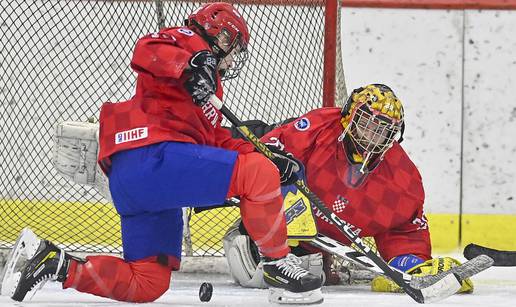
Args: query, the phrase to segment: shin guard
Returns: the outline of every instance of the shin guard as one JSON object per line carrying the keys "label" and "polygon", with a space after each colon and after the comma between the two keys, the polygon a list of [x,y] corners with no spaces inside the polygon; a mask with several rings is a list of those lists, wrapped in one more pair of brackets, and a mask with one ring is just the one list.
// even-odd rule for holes
{"label": "shin guard", "polygon": [[90,256],[85,263],[73,261],[70,267],[67,280],[63,283],[63,288],[74,288],[79,291],[113,299],[120,301],[143,303],[144,302],[152,302],[158,298],[168,290],[171,276],[171,268],[158,263],[157,257],[151,257],[132,262],[127,262],[120,258],[111,256]]}
{"label": "shin guard", "polygon": [[281,194],[279,175],[278,171],[273,163],[268,160],[261,154],[253,152],[253,153],[239,155],[233,173],[230,189],[228,193],[229,197],[237,195],[241,197],[240,210],[243,222],[250,236],[257,245],[261,253],[265,256],[273,258],[279,258],[285,256],[290,250],[287,244],[287,233],[285,217],[283,209],[283,198]]}

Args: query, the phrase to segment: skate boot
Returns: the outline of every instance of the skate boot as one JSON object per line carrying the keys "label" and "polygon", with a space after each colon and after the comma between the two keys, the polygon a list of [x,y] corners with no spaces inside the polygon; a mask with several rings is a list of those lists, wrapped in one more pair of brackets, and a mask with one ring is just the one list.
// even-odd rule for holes
{"label": "skate boot", "polygon": [[263,262],[264,281],[270,288],[269,299],[270,303],[287,304],[316,304],[324,302],[321,292],[322,279],[321,276],[315,276],[300,266],[302,260],[292,254],[288,254],[286,257],[278,259],[265,258]]}
{"label": "skate boot", "polygon": [[72,257],[49,241],[40,240],[29,228],[23,229],[14,246],[7,260],[2,277],[1,292],[2,295],[10,296],[14,300],[22,302],[28,292],[32,292],[32,295],[43,286],[46,281],[50,280],[62,282],[66,279],[68,268]]}

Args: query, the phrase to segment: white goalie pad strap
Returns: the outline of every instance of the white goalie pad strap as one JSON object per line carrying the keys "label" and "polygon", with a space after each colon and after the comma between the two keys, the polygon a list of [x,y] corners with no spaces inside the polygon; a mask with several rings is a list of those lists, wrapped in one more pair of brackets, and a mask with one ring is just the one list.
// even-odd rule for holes
{"label": "white goalie pad strap", "polygon": [[[257,264],[252,255],[250,244],[251,244],[249,236],[241,234],[238,227],[238,220],[227,232],[223,240],[223,245],[230,272],[235,282],[244,287],[251,288],[268,288],[263,278],[262,263]],[[322,276],[324,281],[323,260],[322,254],[318,253],[299,257],[302,261],[300,266],[317,276]]]}
{"label": "white goalie pad strap", "polygon": [[109,184],[108,179],[98,166],[97,162],[98,150],[98,136],[99,124],[83,122],[66,121],[57,124],[54,137],[53,157],[52,161],[55,168],[60,175],[71,180],[76,183],[95,187],[103,197],[112,203],[112,199],[109,190]]}

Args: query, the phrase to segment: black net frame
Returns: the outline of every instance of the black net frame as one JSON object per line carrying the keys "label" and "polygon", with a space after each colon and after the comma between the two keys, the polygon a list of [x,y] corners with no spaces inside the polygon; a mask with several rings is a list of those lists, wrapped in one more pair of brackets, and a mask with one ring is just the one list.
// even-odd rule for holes
{"label": "black net frame", "polygon": [[[135,75],[128,66],[136,39],[148,33],[158,31],[160,27],[178,25],[202,2],[190,1],[1,1],[0,24],[0,162],[0,248],[11,248],[22,227],[29,227],[42,237],[55,242],[69,251],[103,253],[121,253],[119,218],[113,208],[94,188],[75,184],[57,174],[51,163],[54,130],[57,123],[64,121],[85,121],[97,118],[102,102],[127,100],[132,96]],[[302,114],[322,105],[324,25],[324,7],[321,0],[296,1],[280,0],[281,5],[259,4],[254,1],[235,5],[247,21],[251,36],[250,51],[251,57],[239,78],[224,83],[226,105],[241,119],[259,119],[271,123]],[[223,256],[221,237],[238,214],[237,208],[203,212],[192,216],[190,226],[192,246],[185,248],[186,253],[197,256]]]}

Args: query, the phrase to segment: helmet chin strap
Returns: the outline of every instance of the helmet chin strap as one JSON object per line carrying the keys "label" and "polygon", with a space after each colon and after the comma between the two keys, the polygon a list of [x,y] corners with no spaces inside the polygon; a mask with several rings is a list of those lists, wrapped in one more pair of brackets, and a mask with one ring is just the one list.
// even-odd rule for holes
{"label": "helmet chin strap", "polygon": [[[239,31],[230,46],[228,50],[225,50],[217,44],[217,39],[209,35],[203,26],[202,26],[195,20],[185,20],[185,25],[189,27],[193,30],[195,29],[196,33],[200,35],[210,46],[212,50],[218,61],[219,66],[224,61],[226,57],[232,53],[234,49],[238,47],[239,42],[241,41],[242,35]],[[232,74],[232,69],[230,68],[218,69],[222,81],[232,79],[239,73]]]}
{"label": "helmet chin strap", "polygon": [[365,173],[365,170],[364,169],[367,164],[371,158],[372,154],[371,152],[368,152],[365,159],[364,160],[362,166],[360,170],[363,173]]}
{"label": "helmet chin strap", "polygon": [[[344,149],[349,162],[354,165],[361,164],[360,173],[365,175],[371,171],[378,166],[379,162],[383,159],[383,154],[375,159],[371,152],[367,152],[364,157],[357,147],[350,138],[351,137],[346,137],[349,129],[345,129],[342,134],[338,137],[338,141],[341,142]],[[369,162],[373,162],[369,165],[372,167],[368,167]]]}

